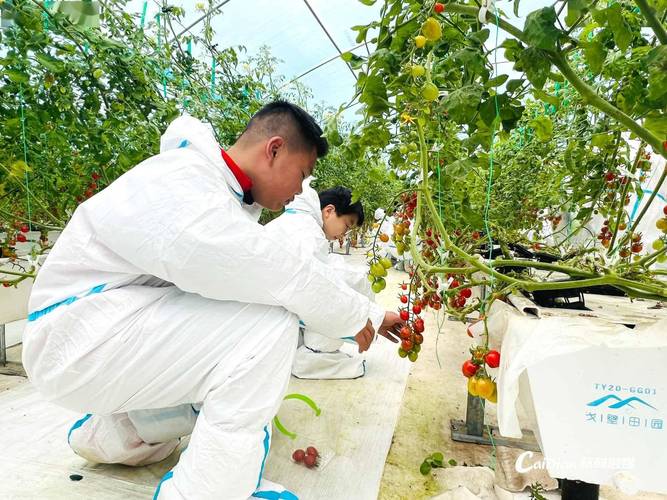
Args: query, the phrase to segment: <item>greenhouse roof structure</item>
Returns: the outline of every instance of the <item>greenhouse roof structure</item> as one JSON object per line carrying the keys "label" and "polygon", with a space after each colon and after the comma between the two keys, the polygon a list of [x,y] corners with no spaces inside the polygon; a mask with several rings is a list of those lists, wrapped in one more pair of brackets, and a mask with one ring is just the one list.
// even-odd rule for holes
{"label": "greenhouse roof structure", "polygon": [[[340,57],[340,53],[350,52],[363,57],[374,50],[373,44],[364,45],[356,42],[357,33],[351,27],[368,24],[379,19],[384,2],[378,1],[373,2],[356,0],[280,0],[221,0],[208,4],[179,0],[166,3],[159,0],[131,0],[126,7],[126,11],[133,14],[143,14],[144,22],[148,23],[159,14],[164,5],[182,7],[186,12],[175,28],[179,38],[201,34],[207,14],[214,11],[211,26],[215,32],[213,43],[219,49],[242,46],[246,48],[241,59],[257,56],[263,46],[268,47],[271,55],[279,60],[275,71],[285,78],[285,84],[296,79],[312,91],[314,102],[337,107],[350,101],[354,97],[355,72]],[[521,4],[518,17],[512,15],[512,2],[499,2],[499,6],[513,23],[521,27],[529,11],[554,3],[548,0],[537,0]],[[512,73],[511,65],[504,57],[501,50],[497,53],[499,71]],[[204,59],[212,57],[206,47],[200,46],[193,49],[195,56]],[[506,35],[501,29],[498,34],[498,44],[502,43]],[[490,44],[496,41],[494,32]]]}

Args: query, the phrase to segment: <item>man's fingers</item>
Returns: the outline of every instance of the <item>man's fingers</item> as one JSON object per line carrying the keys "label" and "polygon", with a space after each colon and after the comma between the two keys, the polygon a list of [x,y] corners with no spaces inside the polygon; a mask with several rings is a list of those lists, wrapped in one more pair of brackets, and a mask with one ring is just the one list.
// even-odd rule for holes
{"label": "man's fingers", "polygon": [[364,332],[364,336],[365,344],[364,349],[359,351],[362,352],[368,350],[374,338],[375,334],[374,330],[373,328],[369,328]]}
{"label": "man's fingers", "polygon": [[401,322],[401,323],[394,324],[392,328],[392,333],[399,336],[401,328],[405,325]]}
{"label": "man's fingers", "polygon": [[388,331],[380,331],[380,335],[381,335],[386,338],[395,343],[399,343],[399,339],[395,331],[386,330]]}
{"label": "man's fingers", "polygon": [[369,323],[354,337],[359,347],[359,353],[366,351],[369,347],[375,335],[375,332],[369,321]]}

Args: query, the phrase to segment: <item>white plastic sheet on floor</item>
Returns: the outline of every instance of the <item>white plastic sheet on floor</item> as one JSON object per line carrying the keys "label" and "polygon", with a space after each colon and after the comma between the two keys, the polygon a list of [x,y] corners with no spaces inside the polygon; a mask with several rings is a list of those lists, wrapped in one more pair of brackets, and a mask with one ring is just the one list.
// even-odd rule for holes
{"label": "white plastic sheet on floor", "polygon": [[[326,381],[291,380],[288,393],[298,392],[308,395],[321,407],[323,413],[317,418],[309,407],[298,401],[291,400],[284,402],[279,415],[286,428],[298,435],[294,441],[275,431],[265,476],[284,485],[303,499],[315,498],[369,500],[377,498],[383,470],[400,409],[410,364],[396,355],[396,346],[382,338],[366,355],[367,374],[358,380]],[[0,427],[2,436],[0,462],[0,499],[115,499],[150,498],[161,476],[175,464],[178,452],[159,464],[140,468],[89,464],[72,452],[67,445],[67,432],[79,415],[45,402],[25,378],[0,376]],[[330,459],[320,471],[309,470],[290,461],[295,448],[314,445]],[[70,474],[82,474],[83,480],[71,481]]]}

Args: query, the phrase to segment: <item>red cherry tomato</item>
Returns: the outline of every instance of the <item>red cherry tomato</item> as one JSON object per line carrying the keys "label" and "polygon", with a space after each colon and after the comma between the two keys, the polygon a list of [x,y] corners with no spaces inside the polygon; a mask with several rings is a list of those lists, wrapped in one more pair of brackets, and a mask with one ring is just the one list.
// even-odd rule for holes
{"label": "red cherry tomato", "polygon": [[497,368],[499,365],[500,358],[500,354],[498,351],[494,350],[490,350],[485,356],[485,361],[488,366],[492,368]]}

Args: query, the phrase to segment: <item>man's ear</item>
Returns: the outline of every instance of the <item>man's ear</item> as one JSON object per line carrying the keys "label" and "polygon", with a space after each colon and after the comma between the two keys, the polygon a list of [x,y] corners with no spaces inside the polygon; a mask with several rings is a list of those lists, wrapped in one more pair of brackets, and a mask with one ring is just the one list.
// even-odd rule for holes
{"label": "man's ear", "polygon": [[274,160],[277,155],[279,150],[283,147],[285,143],[284,139],[280,136],[274,136],[269,138],[265,144],[265,154],[268,160],[271,162]]}
{"label": "man's ear", "polygon": [[328,204],[322,209],[324,213],[328,216],[329,216],[333,213],[335,213],[335,206],[332,204]]}

